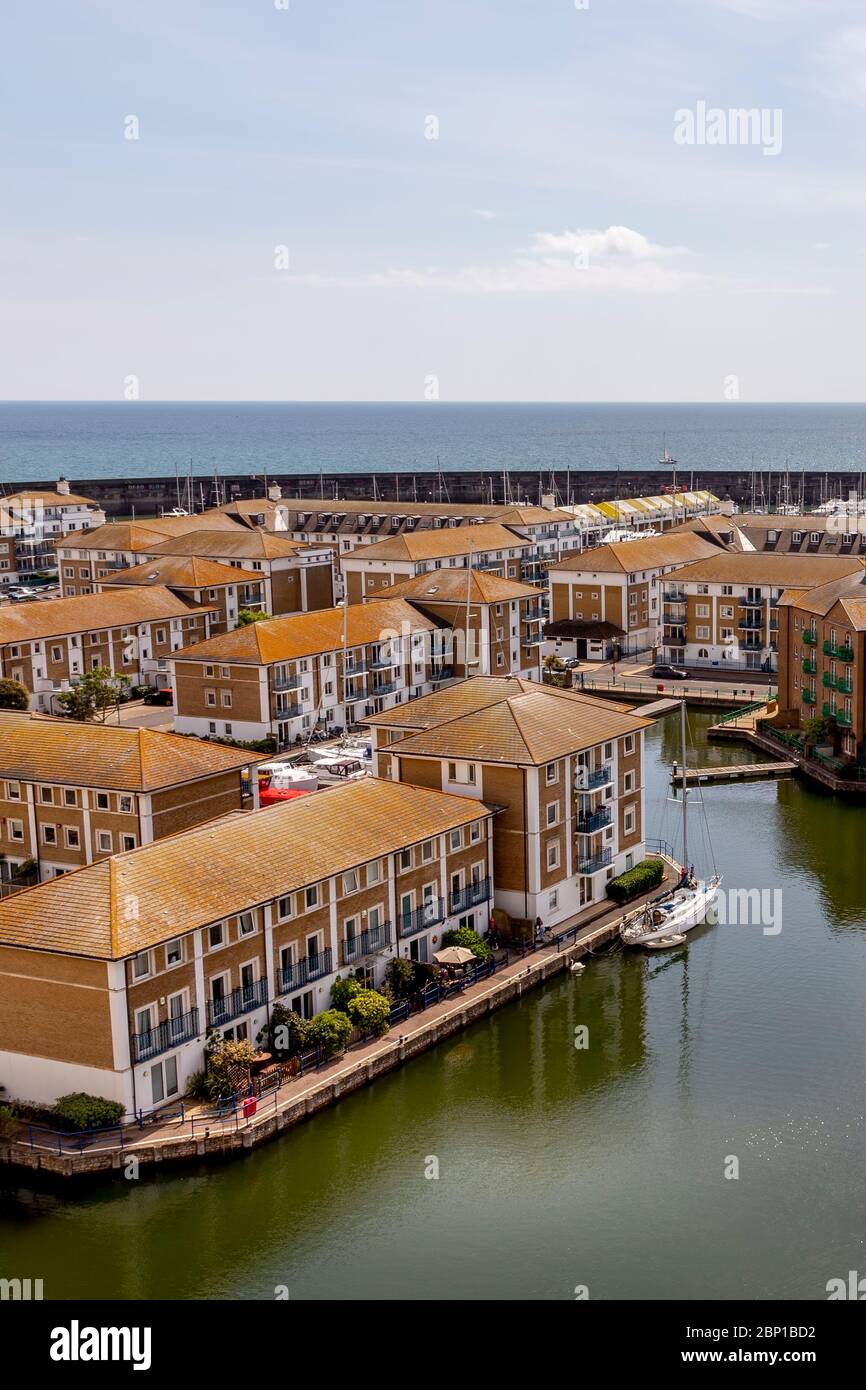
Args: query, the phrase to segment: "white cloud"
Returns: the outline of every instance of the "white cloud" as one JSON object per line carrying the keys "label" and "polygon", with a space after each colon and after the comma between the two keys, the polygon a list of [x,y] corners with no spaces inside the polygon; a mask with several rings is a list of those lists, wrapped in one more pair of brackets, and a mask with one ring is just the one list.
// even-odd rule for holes
{"label": "white cloud", "polygon": [[494,220],[496,217],[496,213],[488,209],[474,209],[474,215],[484,220]]}
{"label": "white cloud", "polygon": [[347,275],[315,273],[282,277],[287,283],[318,287],[342,287],[428,289],[455,293],[488,294],[622,292],[631,293],[669,293],[704,279],[700,272],[684,264],[690,253],[683,247],[654,245],[645,235],[623,226],[611,226],[604,230],[582,230],[535,234],[529,247],[516,250],[512,258],[499,264],[468,266],[450,269],[432,265],[421,269],[392,269]]}

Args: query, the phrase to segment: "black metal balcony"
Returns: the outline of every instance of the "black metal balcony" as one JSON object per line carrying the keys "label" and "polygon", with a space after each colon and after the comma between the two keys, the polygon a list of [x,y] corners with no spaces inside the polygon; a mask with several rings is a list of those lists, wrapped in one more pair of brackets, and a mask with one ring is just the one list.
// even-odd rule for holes
{"label": "black metal balcony", "polygon": [[593,813],[579,816],[577,820],[577,832],[583,834],[592,834],[610,825],[612,817],[610,808],[604,807]]}
{"label": "black metal balcony", "polygon": [[332,973],[332,951],[330,947],[324,949],[316,955],[302,958],[289,967],[283,968],[279,971],[278,990],[282,995]]}
{"label": "black metal balcony", "polygon": [[381,926],[365,930],[354,936],[346,938],[341,942],[341,949],[342,961],[345,966],[386,948],[391,945],[391,922],[385,922]]}
{"label": "black metal balcony", "polygon": [[212,1027],[220,1027],[268,1002],[267,978],[263,978],[250,985],[240,986],[221,998],[209,1000],[207,1004],[207,1024]]}
{"label": "black metal balcony", "polygon": [[272,684],[272,689],[276,692],[280,692],[298,689],[303,685],[304,676],[298,675],[279,677],[275,677]]}
{"label": "black metal balcony", "polygon": [[612,860],[612,849],[606,848],[595,855],[589,858],[579,861],[577,867],[578,874],[591,874],[610,864]]}
{"label": "black metal balcony", "polygon": [[440,923],[444,920],[444,904],[442,898],[436,898],[423,904],[409,913],[402,914],[398,920],[399,936],[403,938],[411,936]]}
{"label": "black metal balcony", "polygon": [[134,1063],[142,1062],[194,1038],[198,1033],[198,1009],[194,1008],[179,1016],[170,1018],[152,1028],[131,1035],[132,1059]]}
{"label": "black metal balcony", "polygon": [[478,882],[472,882],[456,893],[452,892],[449,895],[449,915],[461,912],[490,899],[490,881],[488,877]]}

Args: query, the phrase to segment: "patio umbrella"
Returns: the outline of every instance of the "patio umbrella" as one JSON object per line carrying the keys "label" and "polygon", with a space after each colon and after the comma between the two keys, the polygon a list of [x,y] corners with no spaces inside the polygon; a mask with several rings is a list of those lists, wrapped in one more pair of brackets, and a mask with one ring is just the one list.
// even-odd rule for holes
{"label": "patio umbrella", "polygon": [[467,948],[459,946],[450,946],[434,953],[434,959],[438,964],[463,965],[475,959],[473,952]]}

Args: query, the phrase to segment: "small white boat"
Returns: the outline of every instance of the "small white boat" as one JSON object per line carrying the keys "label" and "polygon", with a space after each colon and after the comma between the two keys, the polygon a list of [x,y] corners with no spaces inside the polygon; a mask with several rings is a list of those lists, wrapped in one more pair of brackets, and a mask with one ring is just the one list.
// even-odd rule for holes
{"label": "small white boat", "polygon": [[677,885],[627,916],[620,925],[620,938],[624,946],[656,948],[655,943],[680,944],[670,942],[670,938],[677,936],[683,937],[688,931],[712,918],[712,905],[719,889],[721,877],[717,874],[706,880],[699,880],[690,874],[688,868],[688,805],[689,793],[686,774],[686,705],[681,700],[681,745],[683,832],[683,860],[682,875]]}
{"label": "small white boat", "polygon": [[667,937],[660,938],[646,943],[646,949],[657,950],[662,950],[671,949],[679,946],[685,942],[685,935],[677,933]]}
{"label": "small white boat", "polygon": [[300,766],[279,762],[259,764],[257,771],[260,790],[268,789],[274,792],[297,791],[315,791],[318,787],[318,776],[315,768],[310,766]]}
{"label": "small white boat", "polygon": [[371,776],[370,771],[364,767],[361,759],[356,755],[349,755],[334,753],[329,756],[325,756],[317,760],[314,765],[314,770],[320,784],[339,784],[361,779]]}

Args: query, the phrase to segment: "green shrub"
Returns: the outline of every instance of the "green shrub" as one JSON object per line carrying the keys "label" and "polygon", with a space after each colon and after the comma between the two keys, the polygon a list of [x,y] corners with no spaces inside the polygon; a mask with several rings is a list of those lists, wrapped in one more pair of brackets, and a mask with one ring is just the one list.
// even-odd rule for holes
{"label": "green shrub", "polygon": [[390,1025],[390,1001],[377,990],[367,989],[359,991],[349,1002],[348,1013],[355,1026],[365,1033],[373,1032],[380,1036],[388,1032]]}
{"label": "green shrub", "polygon": [[415,982],[416,978],[415,963],[405,957],[395,957],[390,960],[385,973],[386,987],[394,999],[401,999],[407,997],[417,986]]}
{"label": "green shrub", "polygon": [[270,1050],[281,1059],[297,1056],[308,1046],[310,1024],[300,1014],[280,1004],[275,1004],[272,1011],[269,1028]]}
{"label": "green shrub", "polygon": [[2,678],[0,682],[0,708],[12,710],[26,711],[29,707],[30,693],[24,685],[16,680],[9,678]]}
{"label": "green shrub", "polygon": [[0,1141],[7,1141],[13,1138],[17,1129],[17,1122],[13,1111],[9,1106],[0,1107]]}
{"label": "green shrub", "polygon": [[221,1095],[225,1094],[225,1078],[218,1073],[205,1071],[194,1073],[188,1080],[187,1087],[187,1093],[191,1098],[213,1102],[218,1100]]}
{"label": "green shrub", "polygon": [[607,893],[618,904],[624,903],[637,896],[650,891],[663,882],[665,867],[663,860],[656,858],[647,858],[639,864],[608,882]]}
{"label": "green shrub", "polygon": [[51,1115],[58,1128],[83,1130],[93,1128],[101,1128],[116,1125],[120,1122],[125,1112],[123,1104],[83,1092],[66,1094],[57,1099],[52,1108]]}
{"label": "green shrub", "polygon": [[473,929],[467,927],[451,929],[442,935],[442,948],[449,946],[461,946],[469,949],[478,960],[483,962],[491,959],[493,954],[492,950]]}
{"label": "green shrub", "polygon": [[363,987],[360,981],[351,977],[344,980],[338,975],[331,988],[332,1007],[344,1013],[349,1013],[351,1000],[362,991]]}
{"label": "green shrub", "polygon": [[347,1014],[335,1009],[330,1009],[317,1015],[311,1020],[308,1039],[310,1044],[320,1044],[326,1056],[331,1057],[345,1050],[352,1030],[352,1024]]}

